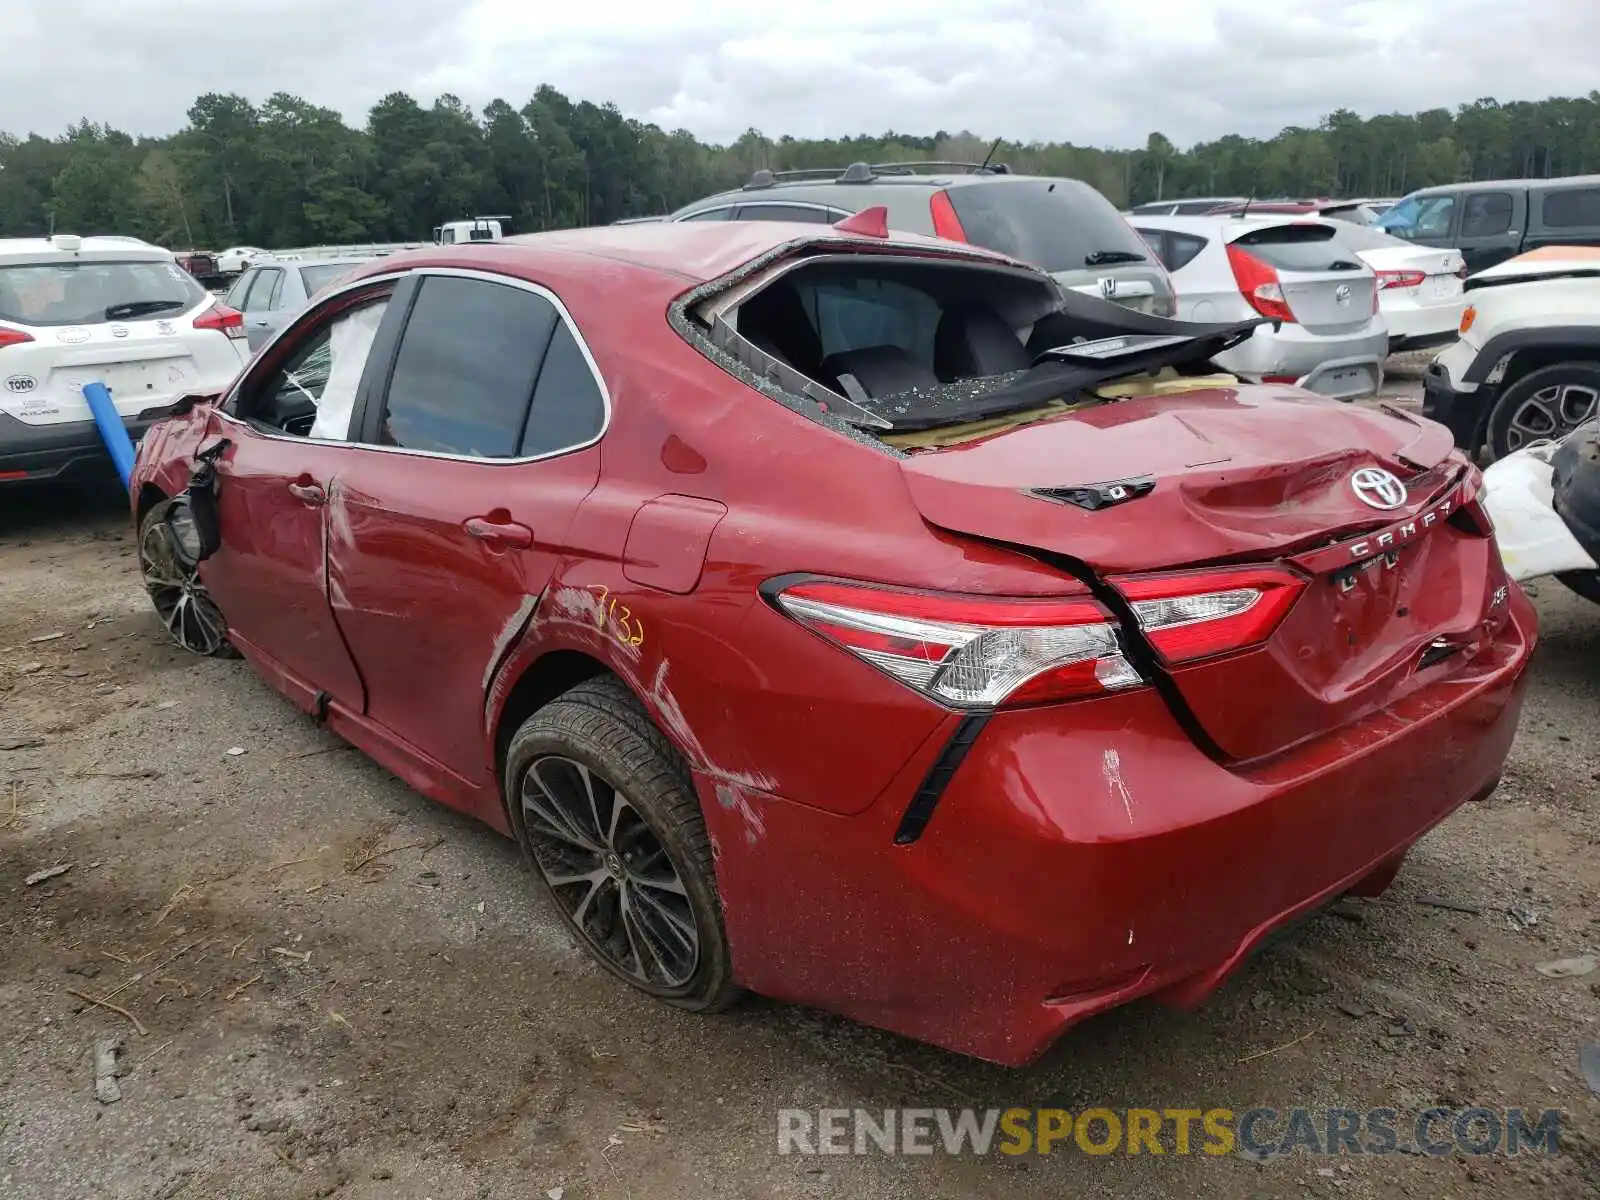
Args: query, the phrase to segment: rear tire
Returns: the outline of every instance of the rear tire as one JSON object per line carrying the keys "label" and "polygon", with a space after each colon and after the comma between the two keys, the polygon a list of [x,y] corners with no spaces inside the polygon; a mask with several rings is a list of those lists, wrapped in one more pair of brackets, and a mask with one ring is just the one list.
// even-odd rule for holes
{"label": "rear tire", "polygon": [[227,622],[194,569],[185,567],[176,551],[166,518],[175,501],[168,499],[155,504],[140,521],[138,543],[139,564],[146,592],[173,641],[190,652],[206,657],[239,658],[239,653],[227,639]]}
{"label": "rear tire", "polygon": [[554,908],[599,965],[641,991],[690,1011],[709,1013],[727,1009],[743,995],[733,976],[709,838],[688,773],[679,755],[631,693],[616,679],[598,678],[578,685],[536,712],[515,732],[507,752],[504,783],[513,828]]}
{"label": "rear tire", "polygon": [[1600,604],[1600,571],[1574,571],[1557,574],[1556,579],[1578,595],[1596,604]]}
{"label": "rear tire", "polygon": [[1556,440],[1568,434],[1586,419],[1595,415],[1600,397],[1600,363],[1573,361],[1540,368],[1509,384],[1493,407],[1488,420],[1487,439],[1493,460],[1497,460],[1537,440]]}

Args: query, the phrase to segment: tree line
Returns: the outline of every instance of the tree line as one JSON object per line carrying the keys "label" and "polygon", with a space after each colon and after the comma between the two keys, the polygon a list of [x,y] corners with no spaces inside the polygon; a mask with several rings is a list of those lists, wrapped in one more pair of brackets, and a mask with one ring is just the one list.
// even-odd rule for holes
{"label": "tree line", "polygon": [[[990,141],[971,132],[800,139],[748,130],[730,145],[709,145],[682,128],[671,132],[625,116],[613,105],[572,99],[543,85],[520,108],[497,98],[479,113],[451,94],[425,105],[403,92],[390,93],[370,109],[364,128],[350,128],[336,111],[281,92],[258,105],[239,95],[210,93],[194,101],[184,129],[164,139],[139,136],[85,120],[58,137],[0,135],[0,237],[60,232],[131,234],[178,249],[424,240],[441,221],[482,214],[510,214],[515,231],[530,232],[663,213],[716,190],[739,185],[760,167],[781,170],[927,158],[977,162],[990,152]],[[1266,140],[1230,135],[1182,150],[1158,132],[1133,150],[1051,143],[1001,144],[995,156],[1017,171],[1080,178],[1120,206],[1182,195],[1393,196],[1427,185],[1470,179],[1561,176],[1600,170],[1600,91],[1584,97],[1505,103],[1486,97],[1455,109],[1365,117],[1341,108],[1314,127],[1291,127]]]}

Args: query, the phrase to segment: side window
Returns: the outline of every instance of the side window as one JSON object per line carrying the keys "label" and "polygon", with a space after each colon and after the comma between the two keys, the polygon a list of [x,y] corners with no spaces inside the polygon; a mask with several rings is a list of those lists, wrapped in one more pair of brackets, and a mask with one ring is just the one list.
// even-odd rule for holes
{"label": "side window", "polygon": [[341,312],[307,338],[261,389],[252,395],[240,416],[285,433],[340,441],[347,437],[356,393],[376,334],[388,304],[387,295]]}
{"label": "side window", "polygon": [[731,219],[734,211],[732,207],[722,207],[699,211],[680,219],[684,221],[723,221]]}
{"label": "side window", "polygon": [[535,385],[532,405],[520,447],[521,456],[543,455],[582,445],[598,436],[604,424],[605,404],[596,375],[568,324],[559,318]]}
{"label": "side window", "polygon": [[1208,244],[1207,239],[1195,235],[1173,232],[1168,235],[1168,248],[1164,263],[1169,271],[1178,271],[1190,263]]}
{"label": "side window", "polygon": [[245,298],[242,311],[253,313],[267,311],[271,308],[272,302],[281,286],[281,270],[259,270]]}
{"label": "side window", "polygon": [[246,270],[230,288],[226,294],[223,301],[226,305],[238,311],[242,311],[246,296],[255,278],[255,273]]}
{"label": "side window", "polygon": [[753,204],[739,207],[737,220],[757,220],[828,224],[832,223],[826,210],[798,205],[768,204]]}
{"label": "side window", "polygon": [[540,360],[539,349],[549,343],[559,317],[555,307],[541,295],[516,286],[447,275],[424,278],[406,324],[387,391],[378,444],[432,452],[484,458],[513,458],[519,456]]}
{"label": "side window", "polygon": [[1467,196],[1464,202],[1461,232],[1461,238],[1479,238],[1500,235],[1510,230],[1513,213],[1513,197],[1508,193],[1475,193]]}
{"label": "side window", "polygon": [[1549,228],[1559,228],[1600,227],[1600,188],[1578,188],[1546,192],[1542,199],[1541,212],[1543,224]]}

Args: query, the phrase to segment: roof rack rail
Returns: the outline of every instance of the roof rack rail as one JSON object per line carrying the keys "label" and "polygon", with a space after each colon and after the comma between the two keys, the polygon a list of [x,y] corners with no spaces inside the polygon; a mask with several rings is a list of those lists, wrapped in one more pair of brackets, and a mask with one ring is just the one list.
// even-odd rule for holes
{"label": "roof rack rail", "polygon": [[756,170],[741,189],[747,191],[771,188],[779,181],[808,179],[831,180],[843,183],[867,183],[879,175],[911,175],[922,169],[938,171],[958,171],[976,174],[1010,174],[1009,166],[1004,163],[978,163],[935,160],[873,163],[854,162],[842,171],[836,167],[798,169],[777,171],[764,168]]}

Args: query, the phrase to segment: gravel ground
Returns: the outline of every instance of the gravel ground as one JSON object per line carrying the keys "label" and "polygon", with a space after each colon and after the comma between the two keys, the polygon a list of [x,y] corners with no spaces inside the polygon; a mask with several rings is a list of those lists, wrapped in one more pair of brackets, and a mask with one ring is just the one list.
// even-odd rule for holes
{"label": "gravel ground", "polygon": [[[127,520],[116,497],[44,491],[0,498],[0,1126],[0,1197],[34,1198],[271,1197],[719,1200],[723,1198],[1301,1197],[1552,1198],[1600,1193],[1600,1103],[1578,1072],[1579,1047],[1600,1039],[1600,976],[1547,979],[1534,966],[1600,947],[1600,742],[1600,613],[1553,584],[1536,589],[1544,631],[1520,738],[1499,794],[1460,812],[1420,844],[1389,894],[1317,919],[1255,957],[1196,1015],[1136,1005],[1080,1027],[1035,1068],[1008,1072],[808,1011],[755,1000],[720,1018],[694,1018],[637,997],[585,961],[540,903],[511,844],[424,800],[288,708],[241,663],[199,661],[169,647],[138,586]],[[1555,1158],[1150,1156],[802,1157],[775,1153],[777,1109],[965,1105],[1092,1107],[1489,1106],[1564,1109],[1563,1153]],[[96,1100],[95,1043],[122,1036],[120,1101]],[[67,863],[70,871],[30,887],[29,874]],[[1414,380],[1400,376],[1389,398],[1415,399]],[[109,1001],[129,1015],[86,1004],[71,991]],[[1474,912],[1421,904],[1442,896]]]}

